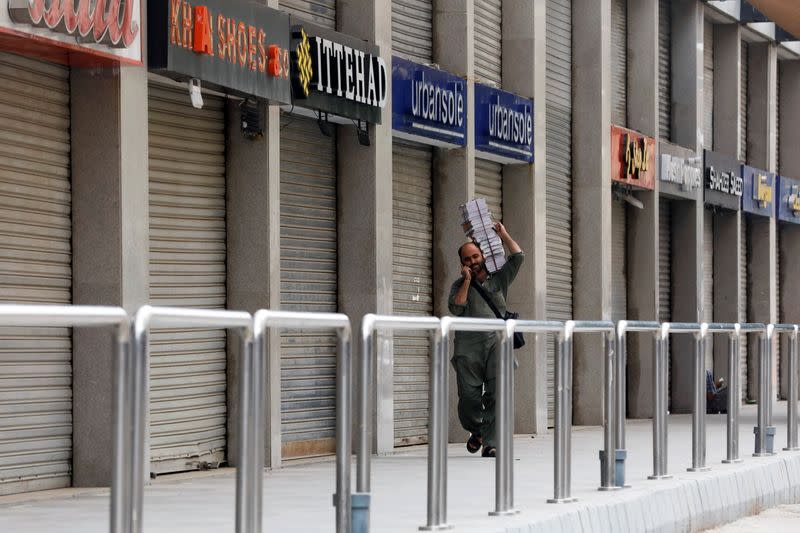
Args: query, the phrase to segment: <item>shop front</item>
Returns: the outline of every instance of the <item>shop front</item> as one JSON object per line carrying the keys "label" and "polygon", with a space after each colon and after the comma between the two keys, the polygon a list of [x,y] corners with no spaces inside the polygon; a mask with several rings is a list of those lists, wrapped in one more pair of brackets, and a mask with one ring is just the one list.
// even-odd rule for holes
{"label": "shop front", "polygon": [[[778,242],[776,264],[776,293],[778,298],[777,315],[778,322],[785,322],[796,323],[798,315],[796,301],[794,296],[797,279],[797,246],[800,241],[800,180],[783,176],[776,176],[775,198],[777,204],[776,209]],[[788,341],[784,338],[776,345],[780,350],[778,357],[780,390],[783,398],[788,390],[788,371],[780,372],[780,368],[788,368],[787,356],[789,352]]]}
{"label": "shop front", "polygon": [[[428,316],[433,315],[433,148],[458,149],[466,144],[467,98],[467,84],[464,79],[444,71],[394,56],[392,60],[392,128],[393,134],[392,173],[393,293],[393,310],[395,314]],[[378,420],[393,420],[392,447],[427,442],[429,378],[429,336],[423,332],[394,335],[393,405],[392,412],[379,414]],[[379,452],[385,444],[379,438]]]}
{"label": "shop front", "polygon": [[[241,134],[257,136],[261,118],[256,115],[245,128],[247,113],[254,108],[256,99],[288,104],[291,100],[289,76],[289,16],[278,11],[240,1],[211,0],[195,5],[188,2],[162,2],[149,7],[149,68],[151,73],[148,90],[150,265],[149,273],[150,301],[156,305],[213,309],[228,307],[228,218],[226,195],[229,185],[228,138],[239,131],[228,131],[227,120],[243,125]],[[155,330],[152,336],[150,375],[151,391],[150,403],[151,471],[156,473],[214,467],[227,460],[229,408],[227,404],[228,346],[225,330],[211,329]],[[228,99],[240,102],[241,121],[229,116]]]}
{"label": "shop front", "polygon": [[[3,228],[3,243],[0,248],[0,299],[3,303],[70,304],[73,300],[73,267],[72,112],[71,72],[73,67],[141,65],[141,3],[134,0],[112,8],[103,16],[93,14],[88,0],[71,3],[19,2],[5,0],[0,1],[0,194],[0,218]],[[0,416],[3,420],[3,443],[0,447],[0,494],[65,487],[72,485],[73,461],[73,333],[67,328],[4,328],[0,335],[0,362],[5,370],[0,378]]]}

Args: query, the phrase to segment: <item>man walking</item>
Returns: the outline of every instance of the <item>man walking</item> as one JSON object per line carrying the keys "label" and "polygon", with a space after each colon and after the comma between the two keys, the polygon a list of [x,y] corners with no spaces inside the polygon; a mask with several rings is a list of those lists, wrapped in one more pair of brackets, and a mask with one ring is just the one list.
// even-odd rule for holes
{"label": "man walking", "polygon": [[[457,373],[458,403],[458,412],[460,423],[471,434],[465,446],[470,453],[475,453],[483,447],[482,456],[495,458],[495,409],[496,359],[500,346],[495,332],[472,332],[456,331],[454,342],[454,355],[451,361]],[[494,228],[508,252],[507,262],[501,269],[491,275],[486,268],[484,257],[479,247],[472,241],[463,244],[458,251],[461,268],[461,277],[453,283],[448,301],[450,313],[456,316],[479,318],[497,318],[490,306],[474,285],[480,285],[501,314],[505,316],[508,288],[516,276],[524,257],[522,250],[508,233],[502,223],[496,222]]]}

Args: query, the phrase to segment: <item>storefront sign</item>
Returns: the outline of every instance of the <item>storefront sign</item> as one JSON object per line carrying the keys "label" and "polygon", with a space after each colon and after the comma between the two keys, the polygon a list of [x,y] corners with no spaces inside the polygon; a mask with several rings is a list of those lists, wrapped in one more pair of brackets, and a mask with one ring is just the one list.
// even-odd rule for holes
{"label": "storefront sign", "polygon": [[783,221],[800,224],[800,180],[780,176],[777,178],[778,184],[778,218]]}
{"label": "storefront sign", "polygon": [[742,174],[744,191],[742,201],[742,209],[746,212],[769,217],[775,216],[775,174],[754,168],[746,165],[742,165]]}
{"label": "storefront sign", "polygon": [[475,84],[475,134],[476,150],[480,157],[505,164],[533,162],[533,101],[515,94],[480,84]]}
{"label": "storefront sign", "polygon": [[292,17],[291,74],[294,104],[353,119],[363,120],[373,123],[381,123],[381,115],[386,103],[388,77],[385,63],[379,55],[379,48],[356,38],[312,25]]}
{"label": "storefront sign", "polygon": [[659,174],[659,190],[662,194],[695,200],[702,187],[702,170],[700,166],[699,158],[684,157],[667,153],[661,153],[659,159],[660,163]]}
{"label": "storefront sign", "polygon": [[[141,35],[142,31],[141,0],[0,0],[0,32],[4,49],[22,53],[29,52],[69,62],[69,54],[76,54],[76,60],[81,58],[81,65],[92,64],[86,58],[94,57],[135,64],[141,64]],[[47,53],[48,46],[54,46],[64,50],[64,54]]]}
{"label": "storefront sign", "polygon": [[193,3],[186,0],[167,0],[148,4],[148,57],[150,69],[180,81],[196,78],[205,86],[232,93],[258,97],[281,103],[291,103],[291,91],[289,82],[290,62],[289,16],[279,11],[244,0],[198,0]]}
{"label": "storefront sign", "polygon": [[392,127],[397,135],[429,144],[463,146],[466,142],[466,81],[455,75],[394,56],[392,60]]}
{"label": "storefront sign", "polygon": [[643,135],[631,130],[611,125],[611,174],[612,180],[643,189],[655,189],[655,139]]}
{"label": "storefront sign", "polygon": [[734,210],[740,210],[744,186],[741,174],[741,165],[739,161],[732,157],[719,153],[706,150],[704,154],[704,200],[706,204],[714,205]]}

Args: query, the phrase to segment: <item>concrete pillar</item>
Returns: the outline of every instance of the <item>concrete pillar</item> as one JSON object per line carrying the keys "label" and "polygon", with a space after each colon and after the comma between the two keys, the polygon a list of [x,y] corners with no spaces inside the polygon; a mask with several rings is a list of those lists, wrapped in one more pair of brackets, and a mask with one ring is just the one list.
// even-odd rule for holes
{"label": "concrete pillar", "polygon": [[[573,120],[573,207],[573,264],[574,286],[573,317],[585,320],[611,319],[611,188],[610,165],[610,62],[610,0],[574,0],[573,5],[573,59],[574,63]],[[598,376],[602,375],[602,341],[599,335],[583,335],[576,337],[574,345],[573,400],[573,416],[575,424],[600,424],[602,420],[601,400],[603,388]]]}
{"label": "concrete pillar", "polygon": [[[358,339],[361,321],[366,313],[392,314],[392,169],[391,78],[389,74],[387,93],[387,106],[382,113],[382,125],[370,125],[370,146],[360,146],[354,128],[347,126],[339,128],[337,152],[339,162],[337,172],[338,188],[339,310],[349,316],[353,327],[354,339]],[[380,55],[391,70],[391,4],[389,0],[355,0],[338,5],[338,30],[374,43],[380,47]],[[375,367],[378,385],[392,387],[393,374],[392,369],[393,352],[390,337],[379,335],[378,340],[381,365]],[[393,418],[382,418],[382,424],[376,433],[378,451],[390,451],[393,447]],[[357,368],[358,342],[354,342],[354,373]],[[391,405],[382,410],[383,414],[392,415],[393,409]]]}
{"label": "concrete pillar", "polygon": [[[779,73],[780,79],[780,124],[783,125],[780,132],[780,155],[779,168],[782,175],[794,178],[800,177],[800,153],[797,149],[800,144],[800,103],[800,61],[783,61],[780,65]],[[800,270],[800,256],[797,252],[800,248],[800,226],[792,224],[779,224],[778,229],[780,253],[779,277],[779,297],[778,322],[800,323],[800,286],[797,282],[797,274]],[[781,376],[781,391],[788,391],[788,375]],[[784,339],[781,345],[781,354],[788,356],[788,347]]]}
{"label": "concrete pillar", "polygon": [[[748,162],[753,166],[770,171],[776,171],[776,143],[777,49],[775,45],[767,43],[750,44],[748,82],[748,126],[747,130]],[[751,322],[777,322],[777,287],[776,283],[777,227],[775,218],[750,217],[748,244],[750,248],[748,270],[748,302],[747,317]],[[756,337],[752,336],[748,343],[748,397],[754,392],[757,385],[756,368],[758,346]],[[775,371],[772,384],[777,392],[777,365],[772,365]]]}
{"label": "concrete pillar", "polygon": [[[694,0],[673,0],[671,13],[672,23],[671,43],[672,81],[672,139],[674,143],[690,149],[702,157],[703,50],[703,4]],[[702,269],[703,233],[703,202],[673,202],[672,231],[675,252],[672,261],[672,278],[681,282],[673,284],[673,321],[697,322],[702,316],[703,273]],[[671,380],[672,412],[691,412],[691,374],[694,344],[690,335],[675,335],[671,340],[672,373]]]}
{"label": "concrete pillar", "polygon": [[[433,212],[434,228],[433,237],[434,313],[438,316],[445,316],[449,314],[447,302],[450,286],[460,276],[460,267],[456,252],[458,245],[464,242],[465,238],[458,219],[458,206],[473,198],[475,189],[474,68],[474,8],[472,0],[439,0],[434,3],[433,23],[434,27],[434,62],[444,69],[467,79],[466,147],[458,149],[436,149],[434,157]],[[464,442],[465,434],[458,421],[456,412],[457,398],[455,373],[449,372],[449,437],[451,442]]]}
{"label": "concrete pillar", "polygon": [[[262,102],[258,103],[263,120],[263,136],[250,139],[241,133],[240,100],[228,100],[227,105],[226,149],[227,275],[227,308],[252,312],[261,309],[280,309],[280,124],[279,109]],[[268,394],[266,411],[268,428],[265,453],[270,466],[278,467],[281,461],[280,406],[280,334],[271,334],[268,338],[267,386]],[[239,332],[229,332],[228,339],[227,382],[228,421],[228,462],[236,466],[238,447],[239,379],[241,338]]]}
{"label": "concrete pillar", "polygon": [[[545,2],[532,3],[527,0],[506,0],[503,4],[503,84],[505,89],[534,99],[534,165],[506,165],[503,172],[503,208],[505,225],[526,253],[526,260],[509,294],[508,306],[526,319],[546,320],[546,216],[545,211],[546,173],[546,132],[545,127],[546,75]],[[547,431],[547,364],[546,339],[542,338],[537,342],[530,342],[515,354],[522,365],[515,375],[515,431],[519,433],[539,433]]]}
{"label": "concrete pillar", "polygon": [[[714,116],[713,133],[715,150],[737,157],[740,152],[740,105],[741,33],[739,24],[715,25],[713,42],[714,50]],[[720,211],[714,215],[713,272],[713,320],[720,322],[739,322],[740,278],[739,257],[741,246],[741,225],[743,216],[740,212]],[[728,341],[725,335],[716,335],[713,341],[713,372],[716,377],[725,377],[728,373]]]}
{"label": "concrete pillar", "polygon": [[[148,267],[149,245],[148,197],[147,72],[141,67],[95,69],[72,69],[71,76],[72,190],[73,226],[73,303],[77,305],[117,305],[132,313],[149,300]],[[73,486],[109,486],[111,481],[112,437],[112,354],[114,345],[108,328],[76,328],[73,332]]]}
{"label": "concrete pillar", "polygon": [[[658,136],[658,0],[628,0],[628,86],[628,123],[631,128],[653,137]],[[637,192],[636,196],[644,205],[643,209],[628,207],[627,212],[627,318],[633,320],[658,320],[658,234],[659,207],[658,196],[658,179],[655,190]],[[628,338],[627,408],[630,416],[637,418],[652,416],[653,343],[651,334],[630,334]]]}

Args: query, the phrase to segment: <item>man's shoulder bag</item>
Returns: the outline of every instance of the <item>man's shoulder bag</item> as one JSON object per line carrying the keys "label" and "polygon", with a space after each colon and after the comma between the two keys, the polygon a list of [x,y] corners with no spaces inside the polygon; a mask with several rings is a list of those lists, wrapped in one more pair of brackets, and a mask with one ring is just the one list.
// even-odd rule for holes
{"label": "man's shoulder bag", "polygon": [[[506,311],[505,315],[501,316],[500,312],[482,286],[480,286],[473,278],[472,285],[480,295],[486,302],[497,318],[505,320],[512,319],[516,319],[520,316],[518,313]],[[519,349],[525,345],[525,340],[523,334],[520,332],[514,332],[513,339],[513,349]]]}

